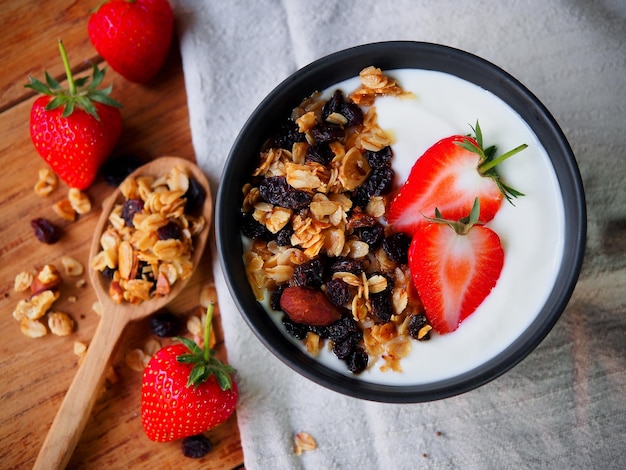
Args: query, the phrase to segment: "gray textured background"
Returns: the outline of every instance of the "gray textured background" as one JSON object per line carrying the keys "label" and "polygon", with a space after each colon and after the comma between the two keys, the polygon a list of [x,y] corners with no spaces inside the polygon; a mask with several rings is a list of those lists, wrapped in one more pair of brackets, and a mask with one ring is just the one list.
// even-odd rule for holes
{"label": "gray textured background", "polygon": [[[216,188],[225,158],[242,124],[265,95],[291,73],[326,54],[359,44],[385,40],[414,40],[441,43],[479,55],[514,75],[545,103],[563,129],[576,156],[584,182],[588,208],[588,247],[580,279],[568,308],[551,333],[533,353],[509,373],[484,387],[454,398],[418,405],[383,405],[348,398],[322,388],[294,374],[262,347],[237,314],[216,265],[217,283],[230,362],[238,369],[242,393],[238,414],[247,469],[333,468],[394,469],[429,468],[626,468],[626,4],[623,0],[442,1],[299,1],[217,2],[175,0],[193,140],[198,160]],[[298,457],[292,453],[292,434],[309,431],[318,441],[318,449]]]}

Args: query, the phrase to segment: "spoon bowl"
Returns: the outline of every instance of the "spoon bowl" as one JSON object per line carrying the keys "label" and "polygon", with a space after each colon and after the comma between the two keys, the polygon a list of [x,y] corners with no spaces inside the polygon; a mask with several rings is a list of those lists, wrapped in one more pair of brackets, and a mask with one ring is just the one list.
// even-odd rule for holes
{"label": "spoon bowl", "polygon": [[[107,225],[109,216],[115,205],[122,202],[124,198],[120,190],[121,184],[110,197],[105,200],[101,215],[95,228],[89,256],[89,271],[90,279],[102,308],[102,316],[86,355],[73,381],[49,430],[34,467],[35,469],[54,468],[65,468],[88,420],[96,400],[98,391],[104,382],[105,374],[120,337],[128,323],[142,319],[171,302],[184,288],[191,275],[174,283],[169,294],[155,297],[137,304],[128,302],[116,303],[109,294],[108,282],[99,272],[91,267],[91,262],[100,249],[100,237]],[[206,195],[202,208],[202,215],[206,222],[204,228],[195,238],[191,261],[194,271],[197,266],[204,251],[209,234],[212,214],[212,202],[209,184],[204,174],[194,163],[181,158],[168,156],[156,159],[142,166],[129,175],[128,178],[144,175],[159,176],[165,175],[173,168],[177,166],[185,170],[190,178],[195,179],[205,191]]]}

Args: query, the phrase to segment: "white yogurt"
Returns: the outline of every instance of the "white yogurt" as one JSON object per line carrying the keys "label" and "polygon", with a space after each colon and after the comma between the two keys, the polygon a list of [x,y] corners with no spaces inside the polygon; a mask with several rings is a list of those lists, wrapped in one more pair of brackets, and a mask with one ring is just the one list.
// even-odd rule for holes
{"label": "white yogurt", "polygon": [[[499,155],[525,142],[528,148],[499,165],[498,170],[505,182],[526,195],[515,200],[515,206],[504,201],[497,215],[488,225],[499,234],[505,253],[504,266],[496,286],[475,312],[462,322],[457,331],[444,335],[434,334],[425,342],[412,341],[412,352],[401,361],[402,373],[381,371],[382,359],[356,377],[346,370],[346,365],[325,348],[318,359],[331,368],[364,381],[388,384],[424,384],[453,377],[477,367],[500,353],[528,327],[540,311],[554,284],[563,253],[564,227],[564,208],[555,173],[546,152],[531,129],[514,110],[493,94],[469,82],[448,74],[432,71],[406,69],[384,72],[398,80],[403,89],[415,93],[415,99],[388,97],[377,98],[375,105],[380,126],[395,136],[393,168],[396,172],[396,188],[405,181],[413,164],[425,150],[442,138],[455,134],[469,134],[478,119],[482,132],[485,146],[497,145]],[[328,95],[339,87],[347,95],[359,86],[358,77],[329,88]],[[279,316],[272,314],[274,320],[279,321]]]}

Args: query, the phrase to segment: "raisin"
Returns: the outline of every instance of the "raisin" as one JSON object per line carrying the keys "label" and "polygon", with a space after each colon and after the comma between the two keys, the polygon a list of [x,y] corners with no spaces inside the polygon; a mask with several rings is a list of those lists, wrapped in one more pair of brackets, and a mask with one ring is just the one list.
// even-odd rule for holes
{"label": "raisin", "polygon": [[333,352],[339,359],[343,360],[349,357],[355,350],[362,336],[363,335],[353,334],[342,340],[333,342]]}
{"label": "raisin", "polygon": [[179,225],[175,221],[170,221],[165,225],[157,229],[157,233],[159,240],[164,240],[171,239],[182,240],[182,231]]}
{"label": "raisin", "polygon": [[382,324],[386,323],[390,321],[393,314],[393,309],[391,300],[389,297],[388,293],[385,292],[381,293],[376,293],[374,294],[370,293],[370,301],[372,312],[375,317],[376,323]]}
{"label": "raisin", "polygon": [[410,236],[404,233],[399,232],[391,235],[383,240],[382,247],[389,258],[393,261],[400,264],[406,264],[408,261],[408,252],[411,241]]}
{"label": "raisin", "polygon": [[366,151],[365,156],[371,168],[374,169],[390,168],[393,155],[392,150],[390,146],[387,146],[382,149],[378,151]]}
{"label": "raisin", "polygon": [[151,315],[149,322],[151,332],[157,336],[162,337],[173,337],[179,334],[181,327],[181,322],[178,316],[166,310],[164,310]]}
{"label": "raisin", "polygon": [[332,303],[337,306],[342,306],[348,302],[351,298],[349,285],[341,279],[332,279],[326,283],[326,293]]}
{"label": "raisin", "polygon": [[35,237],[41,242],[47,244],[53,244],[57,242],[61,237],[61,233],[60,229],[53,224],[46,218],[37,218],[30,221]]}
{"label": "raisin", "polygon": [[282,323],[287,333],[299,340],[305,339],[309,330],[308,326],[293,322],[287,315],[284,315],[282,319]]}
{"label": "raisin", "polygon": [[109,186],[116,187],[120,185],[124,179],[143,164],[142,160],[138,157],[131,154],[108,159],[104,163],[100,168],[100,172]]}
{"label": "raisin", "polygon": [[189,186],[184,196],[186,199],[185,208],[185,212],[189,214],[194,213],[202,208],[206,199],[207,195],[205,188],[194,178],[189,178]]}
{"label": "raisin", "polygon": [[335,155],[328,143],[324,142],[318,143],[312,145],[307,148],[306,156],[306,160],[315,162],[325,166],[329,165],[335,156]]}
{"label": "raisin", "polygon": [[348,258],[338,258],[330,264],[327,269],[329,276],[337,272],[348,272],[360,276],[364,269],[363,263],[359,260]]}
{"label": "raisin", "polygon": [[341,113],[342,107],[344,102],[344,98],[343,94],[341,90],[337,89],[333,94],[329,100],[325,103],[322,109],[322,119],[325,120],[333,113]]}
{"label": "raisin", "polygon": [[419,339],[419,333],[421,329],[429,325],[429,322],[424,314],[419,314],[411,317],[409,321],[408,328],[409,335],[413,338],[418,340],[425,341],[430,339],[431,335],[430,330],[423,336]]}
{"label": "raisin", "polygon": [[310,327],[310,331],[314,332],[322,338],[331,340],[334,342],[340,342],[352,335],[357,335],[361,339],[363,335],[356,321],[351,314],[346,314],[332,324],[325,326],[314,326]]}
{"label": "raisin", "polygon": [[369,358],[367,354],[363,348],[358,345],[353,352],[346,358],[346,363],[349,370],[351,372],[354,374],[358,374],[362,372],[367,366]]}
{"label": "raisin", "polygon": [[365,209],[369,201],[370,196],[366,187],[362,185],[355,190],[352,195],[351,199],[353,203],[354,208],[360,207],[359,208]]}
{"label": "raisin", "polygon": [[346,102],[342,104],[340,114],[342,114],[347,120],[346,126],[357,126],[363,124],[363,112],[361,108],[356,104],[352,102]]}
{"label": "raisin", "polygon": [[278,246],[291,246],[291,237],[293,234],[293,228],[289,225],[287,225],[284,227],[275,234],[275,240]]}
{"label": "raisin", "polygon": [[114,274],[116,270],[107,266],[101,271],[101,275],[106,279],[112,280],[114,278]]}
{"label": "raisin", "polygon": [[288,285],[289,284],[281,284],[274,290],[272,292],[270,296],[270,308],[271,308],[276,311],[280,311],[281,310],[280,303],[280,296],[281,298],[283,292]]}
{"label": "raisin", "polygon": [[324,123],[320,123],[311,129],[311,133],[314,139],[317,144],[330,142],[342,140],[345,136],[344,132],[342,128],[336,125],[328,124]]}
{"label": "raisin", "polygon": [[370,249],[375,248],[381,243],[384,238],[384,229],[382,225],[378,224],[368,227],[361,227],[354,230],[353,233],[358,236],[359,239],[369,245]]}
{"label": "raisin", "polygon": [[277,133],[274,139],[274,147],[283,148],[291,151],[294,143],[306,141],[306,137],[304,133],[300,133],[297,124],[290,120],[281,124]]}
{"label": "raisin", "polygon": [[373,169],[369,177],[362,186],[369,197],[385,195],[391,191],[393,179],[395,175],[393,168],[383,167],[379,168]]}
{"label": "raisin", "polygon": [[129,199],[124,202],[122,209],[122,218],[124,219],[126,226],[130,227],[134,227],[133,219],[135,214],[141,212],[143,209],[144,204],[142,200],[136,199]]}
{"label": "raisin", "polygon": [[313,259],[295,267],[293,276],[295,285],[300,286],[319,287],[323,281],[323,265],[320,259]]}
{"label": "raisin", "polygon": [[262,224],[253,218],[252,213],[244,213],[242,221],[242,233],[247,237],[253,239],[258,239],[267,241],[271,240],[271,232]]}
{"label": "raisin", "polygon": [[259,188],[261,196],[265,202],[294,210],[306,208],[310,205],[311,200],[311,196],[304,191],[298,190],[289,185],[284,177],[269,177],[261,181]]}
{"label": "raisin", "polygon": [[182,451],[185,456],[191,458],[201,458],[211,452],[213,448],[213,444],[207,437],[202,434],[197,434],[199,435],[190,436],[183,439],[182,444]]}

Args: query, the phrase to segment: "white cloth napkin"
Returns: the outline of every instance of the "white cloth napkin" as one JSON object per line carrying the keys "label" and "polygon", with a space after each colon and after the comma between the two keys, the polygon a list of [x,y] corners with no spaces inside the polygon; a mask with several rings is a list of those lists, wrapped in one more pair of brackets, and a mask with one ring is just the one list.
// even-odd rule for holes
{"label": "white cloth napkin", "polygon": [[[478,389],[456,397],[432,403],[408,405],[388,405],[349,398],[323,388],[294,373],[264,348],[244,323],[229,294],[216,261],[215,272],[229,361],[237,368],[241,392],[238,419],[247,470],[266,469],[561,468],[617,468],[624,464],[626,435],[626,194],[626,118],[626,4],[620,0],[572,0],[438,1],[406,0],[402,1],[270,0],[253,2],[173,0],[179,32],[194,149],[198,161],[216,189],[229,148],[248,116],[267,93],[292,72],[327,54],[356,45],[385,40],[415,40],[446,44],[484,57],[517,77],[543,101],[559,122],[574,149],[585,182],[589,209],[589,231],[587,257],[579,284],[561,320],[536,351],[506,375]],[[318,449],[296,456],[293,451],[293,435],[302,431],[312,434]]]}

